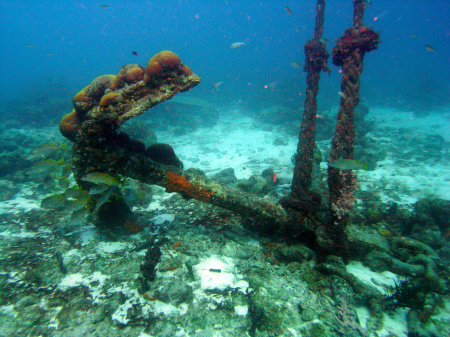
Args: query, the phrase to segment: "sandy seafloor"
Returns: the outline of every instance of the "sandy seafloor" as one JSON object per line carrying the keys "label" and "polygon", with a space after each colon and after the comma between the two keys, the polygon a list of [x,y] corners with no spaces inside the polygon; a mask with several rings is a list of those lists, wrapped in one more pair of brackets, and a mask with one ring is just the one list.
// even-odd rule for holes
{"label": "sandy seafloor", "polygon": [[[256,336],[321,336],[320,332],[347,324],[355,324],[354,336],[362,335],[371,312],[360,304],[333,301],[325,292],[320,293],[306,283],[315,260],[286,263],[278,262],[270,256],[270,237],[246,231],[235,222],[214,224],[201,219],[219,212],[194,200],[186,201],[155,186],[145,191],[152,194],[149,203],[133,208],[144,230],[137,234],[119,236],[116,242],[102,234],[88,219],[74,223],[70,221],[68,212],[43,210],[39,208],[41,198],[50,195],[35,193],[37,183],[24,181],[13,183],[17,191],[11,198],[0,203],[1,280],[3,287],[0,315],[1,336],[247,336],[252,328],[251,305],[256,302],[264,311],[264,322],[254,328]],[[387,156],[374,171],[358,171],[358,189],[377,191],[385,203],[394,202],[409,208],[420,198],[431,196],[450,200],[450,110],[419,118],[410,112],[372,108],[365,119],[376,121],[375,128],[367,135],[388,152]],[[229,111],[213,128],[200,128],[188,135],[176,137],[170,131],[155,131],[159,142],[171,144],[186,169],[192,167],[200,168],[209,176],[226,168],[234,168],[237,179],[246,179],[271,167],[284,183],[276,188],[280,196],[288,192],[293,166],[291,158],[296,149],[297,137],[284,135],[281,128],[266,132],[257,128],[250,117],[241,117],[240,110]],[[145,296],[140,293],[140,269],[146,250],[132,251],[135,247],[152,237],[169,239],[161,248],[162,254],[155,282],[151,282]],[[346,270],[383,293],[383,284],[393,284],[396,275],[390,272],[375,273],[355,259],[347,265]],[[384,326],[371,336],[407,336],[406,308],[384,316]],[[439,160],[428,158],[421,142],[430,134],[443,136],[447,142]],[[24,130],[27,134],[47,141],[64,141],[56,128]],[[450,299],[446,296],[447,309],[440,307],[432,318],[442,326],[450,325]],[[56,254],[62,254],[66,273],[59,269]],[[325,154],[330,145],[330,140],[316,143]],[[185,262],[193,266],[194,280],[189,275]],[[273,145],[276,138],[283,138],[287,145]],[[357,311],[358,319],[351,314],[351,307]],[[321,162],[321,170],[326,171],[326,162]],[[220,268],[220,273],[209,271]]]}

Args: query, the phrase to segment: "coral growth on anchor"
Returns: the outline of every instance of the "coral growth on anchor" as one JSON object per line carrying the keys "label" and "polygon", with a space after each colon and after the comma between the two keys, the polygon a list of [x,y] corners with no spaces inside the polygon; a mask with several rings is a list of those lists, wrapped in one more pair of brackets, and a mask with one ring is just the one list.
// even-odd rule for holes
{"label": "coral growth on anchor", "polygon": [[117,75],[103,75],[96,78],[87,86],[78,92],[72,99],[74,110],[63,118],[60,124],[61,133],[73,143],[83,123],[87,119],[104,115],[110,124],[107,128],[117,129],[123,122],[145,111],[152,106],[169,99],[178,92],[186,91],[200,82],[200,78],[194,75],[190,69],[184,65],[176,54],[170,51],[163,51],[153,56],[149,61],[145,70],[142,66],[135,64],[129,64],[122,67]]}
{"label": "coral growth on anchor", "polygon": [[79,130],[81,125],[81,121],[76,110],[74,109],[73,108],[72,112],[64,116],[61,121],[59,125],[60,131],[63,136],[73,142],[75,139],[76,135]]}
{"label": "coral growth on anchor", "polygon": [[127,64],[122,67],[117,75],[117,76],[112,88],[113,90],[122,88],[123,87],[137,82],[143,80],[145,71],[143,67],[137,64]]}
{"label": "coral growth on anchor", "polygon": [[91,84],[84,88],[74,96],[73,100],[73,104],[75,109],[78,113],[83,114],[90,110],[96,103],[97,105],[107,89],[109,89],[113,84],[116,78],[116,75],[103,75],[94,79]]}
{"label": "coral growth on anchor", "polygon": [[178,175],[172,172],[168,171],[166,177],[166,184],[165,184],[167,192],[177,192],[188,198],[192,197],[198,200],[204,201],[205,202],[209,202],[215,193],[204,188],[199,188],[195,186],[183,176]]}
{"label": "coral growth on anchor", "polygon": [[162,51],[151,58],[147,64],[144,77],[144,81],[146,85],[152,85],[150,86],[158,85],[160,81],[166,78],[171,77],[176,77],[182,75],[188,76],[192,74],[192,71],[186,66],[182,63],[180,58],[174,53],[170,51]]}

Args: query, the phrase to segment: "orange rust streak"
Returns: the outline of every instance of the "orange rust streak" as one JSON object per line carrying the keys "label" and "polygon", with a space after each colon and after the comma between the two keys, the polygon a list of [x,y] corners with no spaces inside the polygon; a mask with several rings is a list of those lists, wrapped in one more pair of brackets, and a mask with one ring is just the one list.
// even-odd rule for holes
{"label": "orange rust streak", "polygon": [[196,187],[191,184],[186,178],[186,177],[178,175],[170,171],[166,171],[166,179],[165,186],[167,192],[175,192],[187,195],[201,201],[209,203],[214,193],[206,189],[202,187]]}

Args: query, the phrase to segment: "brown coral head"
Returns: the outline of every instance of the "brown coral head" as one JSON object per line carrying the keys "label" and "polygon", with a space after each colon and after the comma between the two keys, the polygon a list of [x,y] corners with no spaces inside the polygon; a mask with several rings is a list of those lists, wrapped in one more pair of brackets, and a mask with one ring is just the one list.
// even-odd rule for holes
{"label": "brown coral head", "polygon": [[193,73],[191,69],[187,66],[183,64],[181,66],[182,73],[187,76],[192,75]]}
{"label": "brown coral head", "polygon": [[116,75],[103,75],[96,78],[92,81],[90,85],[84,88],[74,96],[73,100],[73,104],[75,109],[78,113],[83,114],[87,113],[94,105],[99,103],[106,90],[112,87],[114,82],[116,79]]}
{"label": "brown coral head", "polygon": [[93,105],[86,94],[86,90],[88,90],[89,86],[87,86],[77,93],[73,98],[72,102],[74,107],[76,111],[83,114],[87,112]]}
{"label": "brown coral head", "polygon": [[75,109],[73,109],[72,112],[64,116],[60,122],[59,126],[61,134],[66,138],[72,142],[74,142],[76,138],[76,136],[81,126],[81,121]]}
{"label": "brown coral head", "polygon": [[104,94],[106,89],[107,89],[111,88],[113,84],[116,79],[116,75],[103,75],[94,79],[91,83],[86,91],[86,95],[92,103],[98,103]]}
{"label": "brown coral head", "polygon": [[176,77],[181,75],[185,75],[191,73],[190,69],[183,65],[179,56],[171,51],[162,51],[154,55],[149,61],[146,68],[144,78],[144,82],[149,85],[162,79],[170,77]]}
{"label": "brown coral head", "polygon": [[116,105],[122,101],[122,95],[117,93],[107,93],[109,94],[105,94],[101,99],[99,105],[104,109],[111,105]]}
{"label": "brown coral head", "polygon": [[120,70],[114,83],[111,89],[115,90],[123,87],[127,85],[133,84],[139,81],[143,80],[145,71],[143,67],[137,64],[128,64],[123,66]]}

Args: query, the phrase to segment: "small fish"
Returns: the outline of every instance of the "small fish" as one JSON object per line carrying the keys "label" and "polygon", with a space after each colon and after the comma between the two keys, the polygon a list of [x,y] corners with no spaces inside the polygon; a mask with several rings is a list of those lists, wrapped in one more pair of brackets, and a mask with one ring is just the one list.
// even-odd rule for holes
{"label": "small fish", "polygon": [[66,198],[72,198],[74,199],[79,198],[83,198],[83,196],[87,197],[87,192],[83,190],[76,185],[66,189],[65,194]]}
{"label": "small fish", "polygon": [[96,203],[96,207],[99,207],[108,201],[111,195],[113,189],[114,188],[110,187],[102,194],[101,193],[99,197],[97,197]]}
{"label": "small fish", "polygon": [[69,177],[72,172],[70,166],[68,165],[64,165],[61,170],[61,172],[60,172],[62,177],[67,177],[65,178]]}
{"label": "small fish", "polygon": [[99,194],[102,193],[107,190],[110,186],[106,184],[96,184],[96,185],[90,188],[89,193],[91,195]]}
{"label": "small fish", "polygon": [[102,5],[101,8],[110,8],[110,6],[108,5]]}
{"label": "small fish", "polygon": [[313,157],[314,161],[318,163],[322,162],[322,158],[323,160],[322,154],[320,150],[317,145],[316,143],[313,150]]}
{"label": "small fish", "polygon": [[426,47],[427,51],[434,52],[435,52],[435,49],[430,45],[426,45]]}
{"label": "small fish", "polygon": [[85,207],[84,207],[79,210],[72,212],[71,219],[71,221],[77,221],[82,219],[87,215],[89,214],[89,210]]}
{"label": "small fish", "polygon": [[277,174],[275,171],[273,174],[273,183],[275,183],[277,179]]}
{"label": "small fish", "polygon": [[46,198],[42,199],[40,207],[46,209],[51,209],[60,207],[65,206],[66,202],[66,198],[63,192],[60,194],[55,194]]}
{"label": "small fish", "polygon": [[326,44],[330,42],[329,41],[327,38],[322,37],[319,41],[322,43]]}
{"label": "small fish", "polygon": [[293,14],[289,7],[286,6],[285,8],[286,12],[292,16],[293,16]]}
{"label": "small fish", "polygon": [[347,97],[344,93],[339,91],[338,93],[342,98],[347,99]]}
{"label": "small fish", "polygon": [[123,197],[125,202],[130,206],[132,206],[135,202],[136,200],[141,199],[144,197],[141,195],[136,194],[133,190],[128,189],[124,194],[124,196]]}
{"label": "small fish", "polygon": [[204,268],[200,269],[201,270],[207,271],[215,273],[220,273],[223,271],[220,269],[214,268],[206,269],[202,269]]}
{"label": "small fish", "polygon": [[302,68],[302,65],[299,63],[295,61],[291,63],[292,66],[296,68]]}
{"label": "small fish", "polygon": [[55,257],[58,263],[59,270],[64,274],[68,273],[67,272],[67,268],[64,266],[64,262],[63,257],[61,253],[57,252],[55,255]]}
{"label": "small fish", "polygon": [[369,163],[365,163],[363,164],[356,160],[344,159],[338,159],[328,163],[329,166],[336,169],[347,170],[357,170],[362,169],[367,171],[368,169]]}
{"label": "small fish", "polygon": [[27,47],[36,48],[35,46],[31,44],[28,44],[26,45]]}
{"label": "small fish", "polygon": [[96,172],[93,172],[89,173],[80,179],[83,181],[89,182],[97,184],[118,185],[120,184],[119,178],[110,175],[106,173]]}
{"label": "small fish", "polygon": [[240,47],[246,44],[242,42],[234,42],[236,43],[232,43],[230,46],[231,49],[239,48]]}
{"label": "small fish", "polygon": [[224,83],[221,81],[219,82],[217,82],[213,84],[213,88],[216,89],[222,84]]}
{"label": "small fish", "polygon": [[51,170],[57,170],[58,166],[59,166],[56,160],[51,159],[47,159],[47,160],[40,161],[34,164],[31,168],[34,171],[40,173]]}
{"label": "small fish", "polygon": [[33,149],[31,154],[26,157],[26,160],[30,160],[31,161],[42,158],[45,158],[61,151],[68,151],[68,144],[64,143],[60,145],[56,143],[45,143],[39,145]]}
{"label": "small fish", "polygon": [[45,55],[50,56],[54,55],[51,53],[45,53]]}
{"label": "small fish", "polygon": [[133,53],[131,54],[136,56],[140,54],[139,53],[135,51],[130,52]]}
{"label": "small fish", "polygon": [[191,280],[194,281],[195,281],[195,277],[192,266],[190,263],[191,262],[185,262],[185,265],[188,271],[188,274]]}
{"label": "small fish", "polygon": [[391,11],[389,10],[386,11],[379,15],[373,18],[375,19],[372,20],[376,21],[380,18],[389,13]]}
{"label": "small fish", "polygon": [[278,83],[278,81],[273,81],[275,82],[272,82],[263,86],[265,87],[263,88],[267,89],[274,90],[276,87]]}
{"label": "small fish", "polygon": [[87,202],[87,199],[83,200],[84,199],[75,199],[73,200],[67,200],[65,205],[65,209],[69,211],[74,211],[74,212],[79,210],[86,206]]}
{"label": "small fish", "polygon": [[62,178],[59,178],[58,182],[60,187],[64,189],[68,188],[70,185],[70,184],[69,180],[65,177],[60,177]]}
{"label": "small fish", "polygon": [[412,38],[416,38],[418,36],[417,32],[416,34],[412,34],[411,37]]}

